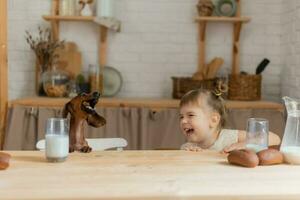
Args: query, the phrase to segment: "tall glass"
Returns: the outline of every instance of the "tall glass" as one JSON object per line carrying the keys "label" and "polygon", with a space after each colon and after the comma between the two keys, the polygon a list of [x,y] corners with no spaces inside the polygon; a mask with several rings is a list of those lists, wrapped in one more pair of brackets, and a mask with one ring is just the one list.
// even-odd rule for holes
{"label": "tall glass", "polygon": [[69,124],[67,119],[63,118],[49,118],[47,121],[46,126],[45,147],[45,151],[46,159],[50,162],[61,162],[65,161],[68,155],[69,151]]}
{"label": "tall glass", "polygon": [[99,66],[97,65],[90,64],[89,67],[89,77],[90,87],[90,91],[93,92],[100,91],[100,75]]}
{"label": "tall glass", "polygon": [[247,122],[246,144],[246,148],[254,151],[257,152],[268,148],[268,141],[269,127],[269,123],[267,119],[261,118],[249,118]]}

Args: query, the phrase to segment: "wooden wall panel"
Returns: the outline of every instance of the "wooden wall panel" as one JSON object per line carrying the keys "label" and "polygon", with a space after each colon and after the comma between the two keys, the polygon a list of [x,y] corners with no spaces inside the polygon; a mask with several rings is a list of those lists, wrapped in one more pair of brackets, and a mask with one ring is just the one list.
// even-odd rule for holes
{"label": "wooden wall panel", "polygon": [[6,116],[8,97],[8,81],[7,75],[8,77],[7,60],[7,0],[0,0],[0,141],[1,149],[2,149],[5,130]]}

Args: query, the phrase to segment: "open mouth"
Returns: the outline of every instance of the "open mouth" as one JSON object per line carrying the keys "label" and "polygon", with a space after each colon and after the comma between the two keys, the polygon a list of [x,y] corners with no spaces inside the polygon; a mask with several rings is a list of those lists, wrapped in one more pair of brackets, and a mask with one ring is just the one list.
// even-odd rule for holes
{"label": "open mouth", "polygon": [[82,110],[83,110],[88,113],[91,114],[95,113],[96,112],[95,109],[95,105],[97,104],[98,100],[97,98],[92,98],[88,100],[82,102],[81,106]]}
{"label": "open mouth", "polygon": [[192,128],[184,128],[184,133],[185,131],[186,136],[190,136],[194,133],[194,129]]}

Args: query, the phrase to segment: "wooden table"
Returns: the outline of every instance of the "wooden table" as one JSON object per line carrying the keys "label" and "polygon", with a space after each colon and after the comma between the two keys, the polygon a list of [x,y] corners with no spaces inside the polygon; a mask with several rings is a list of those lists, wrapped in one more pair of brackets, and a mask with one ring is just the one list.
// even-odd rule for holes
{"label": "wooden table", "polygon": [[45,161],[43,152],[23,151],[11,151],[12,158],[10,167],[4,171],[0,171],[0,199],[105,199],[142,199],[218,199],[300,199],[300,166],[286,165],[268,166],[252,168],[246,168],[228,165],[225,156],[212,151],[198,152],[174,151],[125,151],[121,152],[113,151],[94,152],[89,154],[74,153],[69,156],[67,161],[62,163],[49,163]]}

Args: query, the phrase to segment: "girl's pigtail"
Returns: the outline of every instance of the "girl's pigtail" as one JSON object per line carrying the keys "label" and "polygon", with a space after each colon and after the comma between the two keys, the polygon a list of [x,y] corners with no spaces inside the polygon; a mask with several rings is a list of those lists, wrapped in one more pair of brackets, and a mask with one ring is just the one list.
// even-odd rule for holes
{"label": "girl's pigtail", "polygon": [[227,92],[228,90],[228,86],[224,83],[225,82],[221,80],[217,80],[216,83],[214,90],[211,92],[213,93],[215,97],[220,98],[222,95],[223,94]]}

